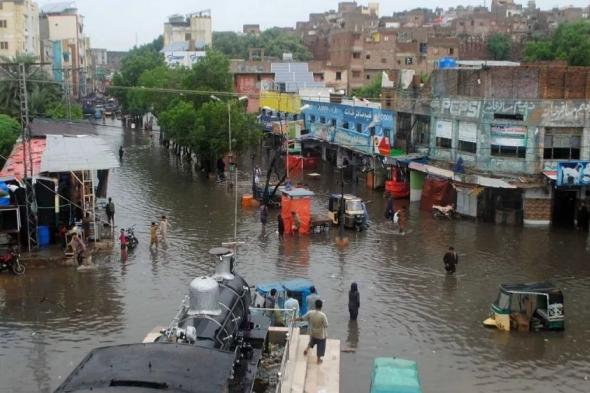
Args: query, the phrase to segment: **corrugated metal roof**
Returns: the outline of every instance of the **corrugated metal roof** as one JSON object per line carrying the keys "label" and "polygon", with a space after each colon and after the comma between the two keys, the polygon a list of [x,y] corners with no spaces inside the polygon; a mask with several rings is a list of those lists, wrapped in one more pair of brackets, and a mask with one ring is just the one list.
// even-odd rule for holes
{"label": "corrugated metal roof", "polygon": [[311,191],[307,189],[301,188],[294,188],[290,190],[282,189],[281,192],[286,195],[293,198],[294,197],[301,197],[314,196],[315,194]]}
{"label": "corrugated metal roof", "polygon": [[99,137],[89,136],[79,136],[73,137],[57,135],[47,135],[47,145],[42,157],[40,172],[60,172],[88,170],[110,169],[119,167],[119,163],[111,149]]}
{"label": "corrugated metal roof", "polygon": [[458,173],[434,166],[410,161],[409,168],[423,173],[430,174],[458,182],[492,188],[515,189],[518,187],[502,179],[488,177],[477,175],[467,175]]}
{"label": "corrugated metal roof", "polygon": [[[18,179],[22,179],[24,175],[23,148],[22,142],[18,141],[15,145],[2,170],[0,173],[0,177],[4,177],[13,176]],[[35,176],[39,175],[42,159],[42,155],[46,148],[46,140],[44,139],[36,138],[31,140],[31,144],[33,167],[33,173]]]}

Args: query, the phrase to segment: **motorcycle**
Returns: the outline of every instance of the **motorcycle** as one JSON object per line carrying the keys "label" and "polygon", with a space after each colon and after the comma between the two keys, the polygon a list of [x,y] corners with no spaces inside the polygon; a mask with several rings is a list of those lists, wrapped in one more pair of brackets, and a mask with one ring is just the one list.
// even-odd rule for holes
{"label": "motorcycle", "polygon": [[433,218],[440,219],[440,218],[453,219],[458,217],[458,214],[455,209],[453,205],[441,206],[437,205],[433,205],[432,210]]}
{"label": "motorcycle", "polygon": [[135,226],[133,226],[126,229],[125,230],[125,235],[127,239],[127,246],[129,250],[133,250],[138,244],[138,240],[135,235],[134,232]]}
{"label": "motorcycle", "polygon": [[14,275],[20,275],[24,274],[26,269],[24,264],[20,263],[20,254],[16,247],[12,247],[7,254],[0,255],[0,271],[8,270],[10,269]]}

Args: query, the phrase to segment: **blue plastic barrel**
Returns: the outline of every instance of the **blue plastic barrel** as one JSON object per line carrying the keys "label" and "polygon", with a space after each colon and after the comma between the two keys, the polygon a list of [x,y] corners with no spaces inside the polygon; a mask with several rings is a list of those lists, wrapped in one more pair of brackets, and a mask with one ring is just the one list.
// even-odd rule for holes
{"label": "blue plastic barrel", "polygon": [[47,226],[38,226],[38,245],[41,247],[45,247],[49,245],[50,241],[50,234],[49,227]]}
{"label": "blue plastic barrel", "polygon": [[449,69],[456,68],[457,66],[457,60],[451,57],[443,57],[439,59],[438,64],[439,69]]}

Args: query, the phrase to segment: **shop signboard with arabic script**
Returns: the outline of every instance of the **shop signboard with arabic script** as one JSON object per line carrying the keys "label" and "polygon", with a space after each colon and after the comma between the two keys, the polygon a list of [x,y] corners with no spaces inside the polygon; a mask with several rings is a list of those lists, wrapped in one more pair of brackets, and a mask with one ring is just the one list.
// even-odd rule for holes
{"label": "shop signboard with arabic script", "polygon": [[333,142],[340,146],[366,154],[371,154],[371,138],[369,135],[356,132],[348,130],[342,128],[338,128],[335,133]]}

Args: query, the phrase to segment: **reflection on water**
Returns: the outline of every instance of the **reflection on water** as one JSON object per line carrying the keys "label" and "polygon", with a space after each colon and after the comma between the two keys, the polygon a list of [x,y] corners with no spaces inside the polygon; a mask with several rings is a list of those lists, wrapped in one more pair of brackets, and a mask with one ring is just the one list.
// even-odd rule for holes
{"label": "reflection on water", "polygon": [[[407,236],[396,235],[390,223],[383,220],[385,202],[380,192],[367,191],[362,184],[346,184],[346,192],[357,193],[367,200],[371,220],[368,232],[346,232],[350,242],[346,249],[336,247],[333,236],[338,232],[279,240],[276,231],[276,211],[271,210],[265,236],[260,236],[261,228],[257,210],[239,210],[238,239],[248,242],[240,251],[238,268],[250,282],[300,276],[313,280],[317,285],[330,321],[329,336],[340,339],[343,347],[357,350],[342,356],[341,386],[344,393],[367,392],[374,356],[400,356],[418,361],[425,392],[589,392],[590,345],[590,291],[589,240],[579,234],[569,231],[504,227],[465,221],[438,221],[410,206]],[[29,270],[22,278],[0,273],[0,392],[48,392],[55,388],[90,349],[99,346],[138,341],[157,324],[169,323],[192,277],[212,272],[214,266],[206,251],[233,237],[233,190],[204,178],[189,163],[170,156],[142,132],[122,132],[119,128],[99,126],[98,131],[115,151],[121,143],[127,152],[123,164],[110,177],[109,189],[117,207],[117,226],[135,226],[139,245],[123,263],[117,247],[111,255],[95,259],[98,269],[84,273],[68,268]],[[499,283],[539,280],[551,279],[563,289],[566,302],[566,331],[531,334],[503,333],[481,327]],[[314,210],[326,209],[329,193],[340,188],[336,183],[339,173],[324,165],[320,181],[307,181],[316,193]],[[167,244],[149,251],[149,224],[162,215],[169,216],[170,226]],[[347,292],[351,282],[358,282],[362,297],[358,322],[349,322]],[[442,256],[450,244],[461,254],[456,277],[443,272]],[[238,182],[240,193],[250,191],[250,180],[243,171]]]}

